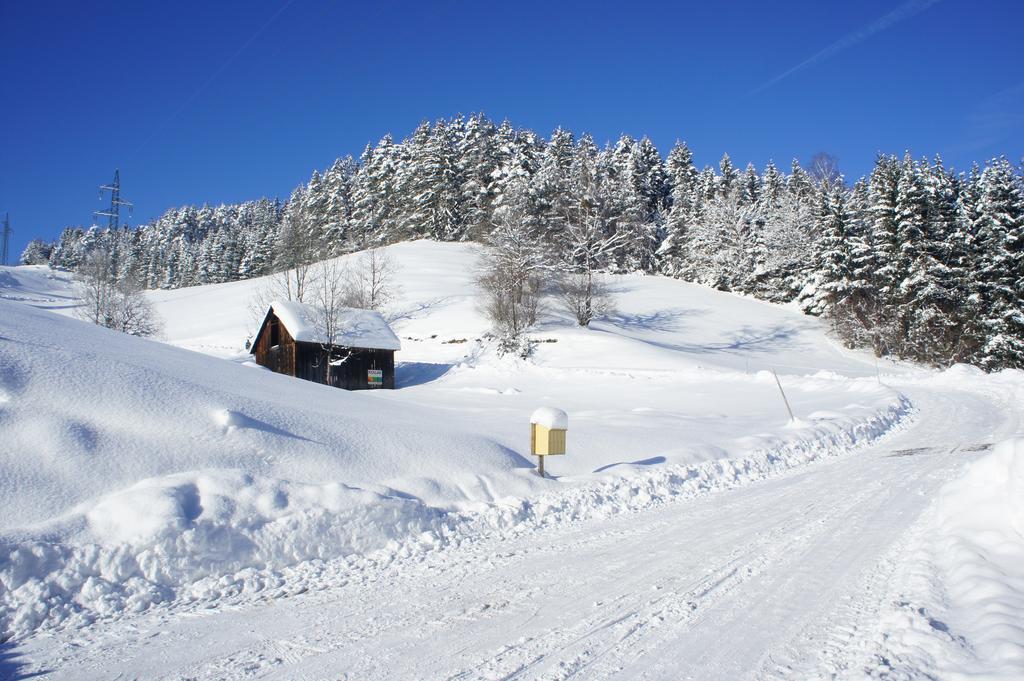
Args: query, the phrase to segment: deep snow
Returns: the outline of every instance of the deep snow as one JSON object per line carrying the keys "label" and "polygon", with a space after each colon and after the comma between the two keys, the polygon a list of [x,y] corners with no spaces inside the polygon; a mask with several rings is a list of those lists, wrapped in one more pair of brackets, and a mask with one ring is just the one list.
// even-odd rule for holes
{"label": "deep snow", "polygon": [[[138,616],[109,618],[86,628],[51,631],[24,641],[16,650],[25,674],[48,670],[56,679],[108,679],[124,673],[145,678],[190,679],[294,678],[653,679],[819,679],[870,676],[858,642],[889,605],[888,588],[907,546],[907,532],[938,489],[978,452],[964,451],[952,442],[971,442],[971,450],[1015,427],[1012,403],[979,392],[913,386],[907,394],[923,408],[916,424],[852,455],[826,459],[758,481],[728,480],[707,470],[705,478],[683,476],[657,483],[636,475],[629,484],[607,485],[584,502],[581,487],[516,509],[496,507],[478,515],[475,527],[452,527],[450,538],[439,550],[411,546],[333,561],[309,561],[274,574],[201,581],[207,596],[154,607]],[[926,679],[928,670],[908,667],[886,678]]]}
{"label": "deep snow", "polygon": [[[582,330],[556,310],[549,310],[536,334],[536,353],[530,361],[496,355],[472,290],[473,246],[414,242],[388,248],[398,263],[400,293],[389,315],[401,342],[396,390],[350,393],[273,374],[252,364],[243,347],[258,322],[249,309],[260,280],[148,293],[165,323],[163,342],[135,339],[69,319],[75,298],[68,275],[37,267],[0,269],[0,539],[0,631],[21,638],[40,629],[70,629],[152,608],[178,609],[315,588],[323,566],[333,574],[357,571],[360,557],[386,562],[458,545],[483,533],[524,531],[633,512],[783,474],[810,461],[860,448],[912,424],[916,406],[894,385],[925,386],[927,391],[1022,382],[1015,371],[991,380],[962,367],[938,376],[909,366],[884,363],[835,346],[820,322],[788,309],[659,277],[615,276],[619,312]],[[536,476],[529,452],[529,417],[540,406],[569,412],[569,454],[548,465],[550,480]],[[790,423],[772,371],[777,372],[798,419]]]}

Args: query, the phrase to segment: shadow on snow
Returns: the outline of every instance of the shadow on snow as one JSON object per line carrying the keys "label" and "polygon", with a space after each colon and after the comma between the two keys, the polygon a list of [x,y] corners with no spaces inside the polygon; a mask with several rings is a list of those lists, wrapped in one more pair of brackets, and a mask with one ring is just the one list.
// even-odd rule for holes
{"label": "shadow on snow", "polygon": [[656,456],[650,458],[628,462],[619,462],[613,463],[594,469],[594,473],[602,472],[618,466],[647,466],[665,463],[666,458],[662,456]]}
{"label": "shadow on snow", "polygon": [[24,661],[20,659],[20,655],[16,650],[14,645],[9,642],[0,642],[0,679],[13,681],[43,676],[49,674],[51,670],[43,670],[29,674],[21,671],[24,667]]}
{"label": "shadow on snow", "polygon": [[[785,351],[795,351],[801,349],[805,344],[796,340],[800,329],[789,325],[777,325],[761,329],[745,326],[734,332],[724,341],[704,343],[675,343],[660,341],[639,337],[633,339],[658,348],[694,354],[715,354],[770,353]],[[596,330],[606,333],[615,332],[600,328]]]}
{"label": "shadow on snow", "polygon": [[443,377],[455,365],[446,363],[406,362],[401,362],[396,365],[395,374],[395,388],[401,389],[430,383]]}

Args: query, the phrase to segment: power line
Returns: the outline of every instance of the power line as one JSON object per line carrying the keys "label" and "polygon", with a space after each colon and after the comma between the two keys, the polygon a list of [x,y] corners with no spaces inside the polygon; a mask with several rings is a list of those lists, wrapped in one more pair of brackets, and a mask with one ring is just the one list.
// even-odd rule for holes
{"label": "power line", "polygon": [[97,211],[93,213],[94,217],[99,217],[104,216],[108,217],[108,226],[111,230],[115,230],[119,227],[120,209],[121,206],[127,206],[129,215],[131,215],[133,204],[120,198],[120,189],[119,170],[116,168],[113,182],[112,184],[100,186],[100,199],[103,199],[103,191],[109,191],[111,195],[111,200],[110,207],[104,211]]}

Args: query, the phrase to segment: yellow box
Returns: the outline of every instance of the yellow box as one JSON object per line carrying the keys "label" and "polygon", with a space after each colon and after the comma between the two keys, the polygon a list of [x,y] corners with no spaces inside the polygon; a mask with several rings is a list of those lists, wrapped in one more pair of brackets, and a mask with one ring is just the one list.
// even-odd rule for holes
{"label": "yellow box", "polygon": [[536,424],[531,424],[531,447],[533,455],[543,456],[554,455],[564,455],[566,452],[566,429],[550,429],[544,426]]}

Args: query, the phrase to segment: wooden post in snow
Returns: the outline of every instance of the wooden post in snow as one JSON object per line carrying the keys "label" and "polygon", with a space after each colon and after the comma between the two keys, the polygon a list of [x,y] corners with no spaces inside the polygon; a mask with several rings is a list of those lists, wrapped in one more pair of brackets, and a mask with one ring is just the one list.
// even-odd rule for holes
{"label": "wooden post in snow", "polygon": [[779,379],[775,370],[773,368],[772,372],[785,404],[790,417],[790,421],[794,421],[796,420],[789,403],[787,398],[782,387]]}

